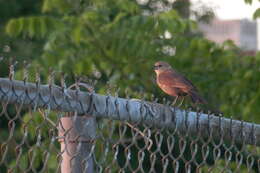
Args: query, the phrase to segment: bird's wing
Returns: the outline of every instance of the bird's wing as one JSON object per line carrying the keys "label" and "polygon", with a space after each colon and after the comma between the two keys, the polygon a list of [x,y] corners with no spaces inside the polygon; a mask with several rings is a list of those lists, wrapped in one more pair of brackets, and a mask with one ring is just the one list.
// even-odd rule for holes
{"label": "bird's wing", "polygon": [[196,87],[192,84],[192,82],[182,75],[174,71],[165,71],[158,75],[158,81],[161,85],[165,85],[170,86],[175,88],[179,88],[185,90],[193,90],[197,91]]}

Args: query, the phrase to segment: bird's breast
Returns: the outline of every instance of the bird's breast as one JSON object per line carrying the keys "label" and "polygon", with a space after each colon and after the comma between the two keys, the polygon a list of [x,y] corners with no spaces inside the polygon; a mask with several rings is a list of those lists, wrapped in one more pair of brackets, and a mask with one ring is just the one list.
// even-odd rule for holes
{"label": "bird's breast", "polygon": [[179,91],[179,89],[178,88],[174,88],[170,86],[164,85],[160,83],[158,83],[158,86],[166,93],[172,96],[177,96]]}

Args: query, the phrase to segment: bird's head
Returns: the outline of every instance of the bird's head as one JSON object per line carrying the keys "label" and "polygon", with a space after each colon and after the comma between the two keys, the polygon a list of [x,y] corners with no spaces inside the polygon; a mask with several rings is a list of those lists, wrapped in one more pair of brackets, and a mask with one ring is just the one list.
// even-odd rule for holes
{"label": "bird's head", "polygon": [[154,66],[154,70],[156,73],[157,74],[158,74],[165,71],[169,70],[173,69],[172,68],[167,62],[159,61],[155,63]]}

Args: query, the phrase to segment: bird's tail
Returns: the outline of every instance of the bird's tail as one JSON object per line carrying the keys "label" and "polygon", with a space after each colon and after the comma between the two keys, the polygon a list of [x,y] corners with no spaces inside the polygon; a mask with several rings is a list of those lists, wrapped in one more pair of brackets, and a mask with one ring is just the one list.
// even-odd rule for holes
{"label": "bird's tail", "polygon": [[207,104],[207,101],[200,96],[197,92],[192,91],[190,94],[190,95],[192,102],[196,104],[196,103],[203,104]]}

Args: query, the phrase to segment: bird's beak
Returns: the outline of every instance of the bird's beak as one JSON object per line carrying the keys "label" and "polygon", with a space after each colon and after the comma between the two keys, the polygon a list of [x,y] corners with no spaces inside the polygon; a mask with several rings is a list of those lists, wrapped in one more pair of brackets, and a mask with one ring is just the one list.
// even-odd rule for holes
{"label": "bird's beak", "polygon": [[153,70],[154,68],[154,71],[158,69],[158,66],[154,66]]}

